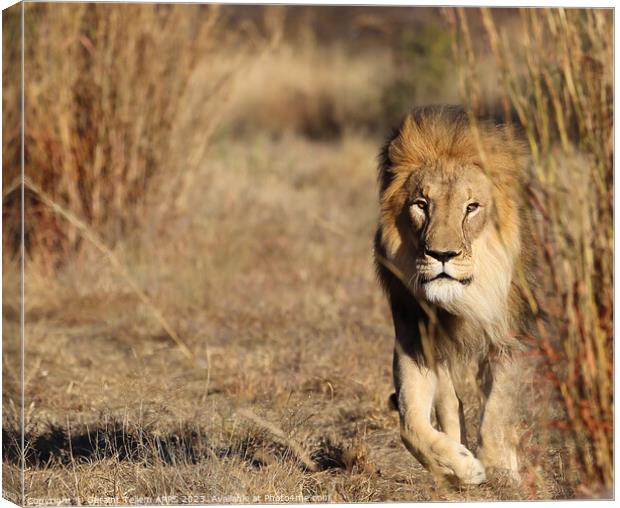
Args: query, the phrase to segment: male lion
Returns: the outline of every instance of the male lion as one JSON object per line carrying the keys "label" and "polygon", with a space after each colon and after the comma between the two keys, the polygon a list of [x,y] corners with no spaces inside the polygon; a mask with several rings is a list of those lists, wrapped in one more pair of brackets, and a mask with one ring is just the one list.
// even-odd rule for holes
{"label": "male lion", "polygon": [[[401,435],[406,447],[434,476],[469,484],[478,484],[486,480],[485,468],[507,472],[513,478],[518,479],[517,444],[514,397],[520,372],[515,353],[520,347],[516,334],[521,327],[521,299],[515,282],[522,253],[522,211],[519,205],[521,184],[527,159],[524,144],[511,136],[506,128],[483,122],[471,123],[463,109],[455,107],[436,106],[415,109],[405,117],[400,127],[386,143],[381,153],[378,179],[380,188],[380,218],[375,240],[375,259],[378,275],[390,303],[396,336],[393,369],[396,393],[391,397],[400,412]],[[479,431],[480,445],[477,458],[466,446],[459,380],[462,372],[472,365],[476,366],[483,400],[483,414]],[[441,432],[432,426],[431,416],[433,406]]]}

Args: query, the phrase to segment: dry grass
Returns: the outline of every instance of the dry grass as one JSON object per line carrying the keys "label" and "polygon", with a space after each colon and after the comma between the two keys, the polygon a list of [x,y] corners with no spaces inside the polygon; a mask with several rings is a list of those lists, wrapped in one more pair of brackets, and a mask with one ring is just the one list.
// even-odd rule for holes
{"label": "dry grass", "polygon": [[268,134],[278,136],[285,132],[302,134],[313,139],[332,140],[351,130],[375,130],[377,122],[383,128],[384,118],[382,95],[395,76],[394,62],[390,51],[384,47],[360,54],[342,45],[320,45],[315,40],[303,45],[284,42],[275,50],[254,61],[243,74],[237,76],[232,89],[232,100],[227,110],[226,122],[235,132]]}
{"label": "dry grass", "polygon": [[[208,143],[226,95],[226,86],[245,53],[242,47],[225,61],[219,59],[205,71],[204,61],[214,61],[217,45],[225,36],[218,28],[217,6],[58,5],[30,4],[25,7],[25,72],[28,77],[26,92],[26,171],[32,181],[60,205],[83,220],[110,243],[139,226],[148,200],[158,202],[161,222],[178,210],[195,169],[204,163]],[[32,198],[26,202],[28,220],[33,226],[28,238],[32,253],[42,249],[47,260],[56,253],[56,265],[71,251],[79,247],[80,236]]]}
{"label": "dry grass", "polygon": [[[115,44],[97,44],[88,59],[83,40],[64,47],[71,57],[41,78],[40,97],[48,97],[49,111],[32,101],[42,119],[32,145],[32,164],[51,161],[50,183],[30,178],[65,214],[31,196],[30,201],[53,216],[51,233],[37,223],[37,234],[49,235],[47,255],[26,258],[25,490],[28,505],[51,499],[63,504],[224,502],[553,499],[602,495],[583,461],[584,446],[548,422],[572,423],[555,382],[529,373],[523,401],[522,449],[525,460],[523,485],[516,487],[495,481],[478,488],[454,490],[437,486],[400,443],[397,414],[388,410],[393,340],[388,309],[375,280],[371,263],[371,241],[376,219],[375,157],[382,136],[373,132],[371,118],[382,113],[377,99],[394,74],[387,54],[374,50],[356,52],[340,45],[306,45],[303,51],[280,38],[282,20],[275,15],[268,22],[274,37],[261,38],[236,61],[228,40],[215,51],[211,37],[220,27],[208,10],[191,17],[172,9],[155,35],[150,33],[159,12],[132,6],[135,16],[118,18],[128,41],[154,36],[150,51],[162,50],[161,60],[149,53],[147,75],[136,73],[137,51],[119,48],[119,60],[108,73],[86,73],[86,78],[117,79],[125,111],[119,117],[97,109],[107,95],[91,84],[78,93],[91,98],[90,106],[75,100],[77,75],[69,62],[99,62]],[[583,346],[601,344],[574,338],[589,315],[588,332],[606,324],[605,315],[583,314],[581,301],[592,293],[566,293],[569,280],[588,281],[588,256],[564,264],[586,229],[567,228],[569,216],[554,191],[561,185],[582,189],[587,210],[586,192],[597,192],[578,169],[591,161],[587,145],[558,151],[549,142],[550,159],[568,169],[563,174],[535,165],[559,180],[544,186],[534,179],[533,190],[553,220],[539,219],[541,250],[563,258],[558,268],[579,270],[557,290],[544,278],[545,296],[538,302],[553,317],[542,331],[551,334],[568,297],[577,317],[544,344],[567,347],[568,366]],[[19,356],[18,260],[4,256],[3,477],[6,496],[19,487],[20,375],[15,359]],[[91,15],[87,6],[62,6],[52,14],[48,33]],[[77,133],[76,120],[85,110],[101,115],[107,128],[103,146],[97,140],[97,125]],[[95,194],[112,222],[95,220],[81,199],[99,185],[111,195]],[[193,47],[207,51],[168,51],[167,44],[190,44],[179,27],[198,29],[206,30]],[[145,169],[147,154],[155,172],[146,186],[114,177]],[[134,158],[111,158],[95,179],[91,173],[100,145],[110,154],[132,153]],[[112,35],[102,28],[112,15],[97,5],[100,30],[88,39],[106,41]],[[74,201],[70,191],[80,171],[87,172],[87,184]],[[575,398],[569,376],[588,372],[552,369]],[[165,322],[191,351],[190,358],[171,340]],[[477,417],[477,401],[472,397],[466,417],[471,424]],[[223,79],[222,94],[213,95],[213,75]],[[595,379],[583,387],[605,396]],[[139,93],[150,82],[156,91],[148,98]],[[58,90],[58,105],[49,100],[51,86]],[[60,50],[52,43],[50,61],[60,58]],[[69,237],[78,248],[58,249]],[[60,140],[48,146],[42,141],[58,133]],[[52,119],[61,122],[58,130],[45,128]],[[610,300],[596,301],[595,309],[606,309]],[[226,36],[238,42],[240,32]],[[170,65],[177,74],[162,71]]]}

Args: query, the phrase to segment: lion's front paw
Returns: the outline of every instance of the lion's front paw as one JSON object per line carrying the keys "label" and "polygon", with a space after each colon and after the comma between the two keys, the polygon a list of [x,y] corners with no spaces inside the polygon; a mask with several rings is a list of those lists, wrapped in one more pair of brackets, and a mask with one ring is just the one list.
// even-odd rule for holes
{"label": "lion's front paw", "polygon": [[436,465],[435,472],[449,478],[455,476],[459,483],[463,485],[477,485],[486,481],[485,469],[482,463],[474,457],[472,453],[464,446],[452,440],[446,436],[442,436],[439,440],[435,442],[431,448],[432,462]]}

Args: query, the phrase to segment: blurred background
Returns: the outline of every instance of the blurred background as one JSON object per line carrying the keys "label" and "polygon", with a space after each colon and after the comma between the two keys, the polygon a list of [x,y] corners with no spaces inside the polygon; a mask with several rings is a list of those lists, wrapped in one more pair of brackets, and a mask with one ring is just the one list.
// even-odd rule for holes
{"label": "blurred background", "polygon": [[[21,6],[3,10],[3,481],[5,497],[25,489],[27,504],[49,499],[75,504],[156,502],[158,496],[177,496],[176,503],[228,500],[266,502],[269,495],[302,496],[322,502],[592,498],[612,496],[613,122],[613,10],[172,5],[28,4],[24,4],[25,312],[24,400],[21,396],[20,346],[21,130]],[[377,217],[376,156],[385,137],[410,107],[430,103],[460,103],[474,113],[513,123],[527,141],[533,157],[525,196],[532,210],[538,286],[527,293],[536,324],[528,342],[532,368],[524,373],[523,422],[520,430],[524,481],[518,487],[496,481],[462,492],[436,485],[400,442],[397,415],[386,408],[391,388],[392,329],[388,308],[373,275],[371,244]],[[474,423],[479,402],[472,397],[466,417]],[[22,427],[26,448],[20,452]]]}

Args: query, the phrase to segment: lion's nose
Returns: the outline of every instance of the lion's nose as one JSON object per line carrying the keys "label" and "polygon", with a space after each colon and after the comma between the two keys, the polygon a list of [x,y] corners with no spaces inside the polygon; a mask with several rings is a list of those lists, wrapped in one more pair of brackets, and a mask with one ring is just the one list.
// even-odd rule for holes
{"label": "lion's nose", "polygon": [[451,251],[438,251],[434,250],[426,249],[425,254],[438,260],[443,263],[444,263],[457,256],[462,252],[458,251],[460,252],[449,250]]}

